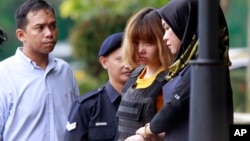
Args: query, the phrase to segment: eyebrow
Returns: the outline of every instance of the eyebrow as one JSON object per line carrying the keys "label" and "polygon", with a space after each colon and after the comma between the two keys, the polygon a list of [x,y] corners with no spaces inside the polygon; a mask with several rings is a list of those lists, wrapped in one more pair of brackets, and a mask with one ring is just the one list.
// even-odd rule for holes
{"label": "eyebrow", "polygon": [[[33,26],[41,26],[46,25],[46,23],[37,23]],[[49,23],[49,25],[54,24],[56,24],[56,20],[53,20],[53,21]]]}

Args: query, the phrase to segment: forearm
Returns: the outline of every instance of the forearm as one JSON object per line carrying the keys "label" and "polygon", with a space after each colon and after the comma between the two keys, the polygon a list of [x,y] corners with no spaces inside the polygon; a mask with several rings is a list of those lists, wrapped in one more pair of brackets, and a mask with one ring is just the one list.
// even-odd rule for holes
{"label": "forearm", "polygon": [[150,129],[152,133],[157,134],[170,130],[174,125],[174,124],[176,121],[178,113],[176,111],[173,107],[167,104],[160,110],[162,111],[159,111],[151,121],[150,124]]}

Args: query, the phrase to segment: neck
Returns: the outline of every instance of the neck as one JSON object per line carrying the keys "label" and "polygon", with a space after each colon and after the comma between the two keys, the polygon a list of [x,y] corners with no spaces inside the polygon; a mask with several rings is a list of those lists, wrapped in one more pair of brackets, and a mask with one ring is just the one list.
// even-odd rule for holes
{"label": "neck", "polygon": [[151,77],[162,67],[161,64],[151,64],[153,65],[149,65],[145,66],[145,71],[143,77],[143,78],[147,78]]}
{"label": "neck", "polygon": [[116,91],[120,94],[121,94],[122,89],[124,85],[124,84],[119,83],[115,82],[114,81],[110,79],[110,81],[109,79],[110,83]]}
{"label": "neck", "polygon": [[29,52],[27,49],[26,51],[24,47],[22,50],[22,51],[26,56],[36,63],[36,65],[44,69],[45,70],[47,66],[48,62],[48,54],[41,54],[43,55],[39,54],[35,54],[34,52]]}

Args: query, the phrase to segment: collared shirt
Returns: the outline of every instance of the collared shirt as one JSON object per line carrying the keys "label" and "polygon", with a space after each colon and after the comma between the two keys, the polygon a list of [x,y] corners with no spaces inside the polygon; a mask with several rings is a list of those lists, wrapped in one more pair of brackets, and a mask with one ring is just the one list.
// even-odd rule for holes
{"label": "collared shirt", "polygon": [[74,75],[68,64],[63,60],[49,56],[49,63],[45,70],[36,65],[37,64],[27,57],[22,53],[21,48],[18,48],[15,55],[1,62],[0,63],[0,141],[62,141],[64,136],[67,119],[72,103],[79,94],[78,86],[74,77]]}
{"label": "collared shirt", "polygon": [[109,82],[104,87],[90,92],[82,96],[76,101],[72,107],[66,132],[64,141],[91,141],[98,140],[117,141],[118,137],[118,119],[116,116],[117,109],[119,105],[121,98],[120,94],[113,88]]}

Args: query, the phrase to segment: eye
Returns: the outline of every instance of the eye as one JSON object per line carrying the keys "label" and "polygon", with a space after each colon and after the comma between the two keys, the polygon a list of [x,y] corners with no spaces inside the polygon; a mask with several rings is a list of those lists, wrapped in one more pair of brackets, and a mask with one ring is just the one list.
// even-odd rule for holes
{"label": "eye", "polygon": [[117,57],[116,60],[120,62],[122,62],[122,58],[121,57]]}
{"label": "eye", "polygon": [[170,27],[166,25],[163,27],[165,30],[169,30],[170,28]]}
{"label": "eye", "polygon": [[146,46],[152,46],[152,43],[147,42],[143,44]]}
{"label": "eye", "polygon": [[141,41],[142,44],[146,46],[150,46],[154,43],[153,42],[148,40],[149,41]]}
{"label": "eye", "polygon": [[39,25],[34,28],[37,30],[43,30],[43,26]]}
{"label": "eye", "polygon": [[166,23],[164,22],[162,25],[165,30],[169,30],[170,28],[170,26]]}
{"label": "eye", "polygon": [[55,23],[53,25],[52,23],[50,27],[52,28],[56,28],[57,27]]}

